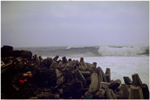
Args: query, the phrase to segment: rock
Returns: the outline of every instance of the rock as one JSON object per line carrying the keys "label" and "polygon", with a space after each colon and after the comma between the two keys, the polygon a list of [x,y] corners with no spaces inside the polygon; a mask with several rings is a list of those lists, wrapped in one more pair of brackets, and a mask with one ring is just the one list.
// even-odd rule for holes
{"label": "rock", "polygon": [[1,57],[4,57],[13,56],[13,47],[12,46],[4,45],[1,49]]}
{"label": "rock", "polygon": [[23,57],[28,59],[29,60],[33,59],[32,58],[32,52],[31,51],[23,50],[13,50],[13,56],[16,57]]}

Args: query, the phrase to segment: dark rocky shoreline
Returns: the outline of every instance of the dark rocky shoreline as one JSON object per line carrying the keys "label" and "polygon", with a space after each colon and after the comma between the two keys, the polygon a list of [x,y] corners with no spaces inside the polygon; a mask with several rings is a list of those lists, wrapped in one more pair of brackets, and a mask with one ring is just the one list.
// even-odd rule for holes
{"label": "dark rocky shoreline", "polygon": [[[93,64],[84,62],[84,58],[81,57],[79,62],[78,60],[66,59],[66,56],[59,59],[59,56],[55,56],[54,58],[48,58],[44,59],[40,56],[34,55],[33,56],[31,51],[19,50],[13,50],[13,47],[9,46],[3,46],[1,49],[1,63],[3,61],[5,65],[1,66],[1,99],[53,99],[51,98],[60,99],[149,99],[149,90],[147,84],[143,83],[142,82],[138,74],[136,73],[132,75],[132,81],[128,76],[124,76],[124,83],[123,85],[119,79],[115,80],[111,80],[111,69],[107,68],[105,73],[99,66],[98,67],[96,62],[93,62]],[[3,66],[7,68],[7,70],[2,73],[3,69],[2,68]],[[9,61],[13,62],[5,66]]]}

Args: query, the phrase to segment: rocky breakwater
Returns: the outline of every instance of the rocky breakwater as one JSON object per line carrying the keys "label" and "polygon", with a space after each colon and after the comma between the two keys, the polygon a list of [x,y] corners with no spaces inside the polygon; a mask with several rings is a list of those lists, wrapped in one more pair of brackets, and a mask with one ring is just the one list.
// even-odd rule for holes
{"label": "rocky breakwater", "polygon": [[[10,98],[17,99],[15,98],[24,99],[28,99],[26,98],[35,99],[39,99],[62,98],[66,99],[70,98],[77,99],[148,99],[149,97],[149,90],[147,85],[143,83],[142,82],[138,74],[136,73],[132,75],[132,80],[127,76],[123,76],[125,85],[120,82],[122,81],[118,79],[116,80],[112,80],[111,77],[111,69],[107,67],[105,73],[99,66],[98,67],[96,62],[90,63],[85,62],[83,57],[80,58],[80,61],[76,60],[68,59],[65,57],[61,57],[63,58],[59,59],[59,55],[53,58],[48,57],[44,59],[40,56],[34,55],[31,60],[26,58],[25,56],[23,57],[5,57],[6,59],[13,60],[12,68],[11,71],[10,71],[6,73],[10,75],[5,75],[5,78],[2,78],[2,89],[1,94],[2,92],[2,98]],[[5,81],[8,80],[9,78],[9,81]]]}

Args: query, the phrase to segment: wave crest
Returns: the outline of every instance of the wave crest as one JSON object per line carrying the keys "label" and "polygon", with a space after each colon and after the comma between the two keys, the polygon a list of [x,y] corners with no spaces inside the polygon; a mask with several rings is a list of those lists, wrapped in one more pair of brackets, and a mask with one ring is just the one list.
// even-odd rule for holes
{"label": "wave crest", "polygon": [[98,50],[98,53],[104,56],[133,56],[141,54],[145,52],[146,51],[146,47],[132,46],[100,46]]}

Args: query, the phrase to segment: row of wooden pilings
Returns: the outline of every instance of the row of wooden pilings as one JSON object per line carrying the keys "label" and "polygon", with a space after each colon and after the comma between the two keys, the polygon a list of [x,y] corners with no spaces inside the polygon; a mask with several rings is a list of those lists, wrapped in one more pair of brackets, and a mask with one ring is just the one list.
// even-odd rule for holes
{"label": "row of wooden pilings", "polygon": [[[79,79],[77,83],[80,83],[80,88],[79,90],[85,91],[84,96],[86,98],[91,98],[114,99],[148,99],[149,97],[149,91],[148,86],[144,83],[142,83],[142,82],[137,72],[132,75],[132,81],[128,76],[124,76],[123,78],[124,80],[124,84],[121,83],[121,80],[117,79],[118,80],[112,80],[111,77],[111,70],[110,68],[106,68],[105,74],[104,71],[98,66],[97,68],[97,63],[95,62],[93,62],[93,64],[85,62],[83,57],[80,58],[80,61],[76,60],[68,59],[68,61],[66,57],[62,57],[62,60],[56,60],[60,57],[58,56],[57,56],[52,59],[53,58],[46,58],[51,60],[50,68],[55,68],[56,72],[57,83],[56,87],[57,89],[61,85],[62,85],[65,80],[68,82],[72,81],[74,79]],[[40,55],[38,59],[36,55],[32,58],[39,63],[44,62],[44,58],[43,60],[41,56]],[[66,75],[62,74],[65,72]]]}

